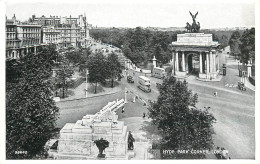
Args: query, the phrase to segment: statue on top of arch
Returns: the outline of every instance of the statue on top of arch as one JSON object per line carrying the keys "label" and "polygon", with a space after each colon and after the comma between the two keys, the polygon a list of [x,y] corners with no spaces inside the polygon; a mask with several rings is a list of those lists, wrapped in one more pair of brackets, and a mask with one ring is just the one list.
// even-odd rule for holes
{"label": "statue on top of arch", "polygon": [[194,15],[189,11],[190,14],[193,20],[193,22],[191,26],[187,21],[186,26],[187,27],[185,27],[188,33],[189,32],[195,32],[193,33],[199,32],[200,28],[200,23],[198,22],[196,22],[196,17],[198,14],[198,12]]}

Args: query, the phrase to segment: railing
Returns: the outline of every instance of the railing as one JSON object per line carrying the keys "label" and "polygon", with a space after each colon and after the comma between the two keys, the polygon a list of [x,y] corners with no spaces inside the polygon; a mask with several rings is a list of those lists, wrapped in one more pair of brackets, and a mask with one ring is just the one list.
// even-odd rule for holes
{"label": "railing", "polygon": [[71,88],[75,89],[76,88],[83,83],[86,79],[81,77],[82,78],[80,78],[73,82]]}
{"label": "railing", "polygon": [[251,84],[255,86],[255,79],[250,76],[249,75],[249,80]]}

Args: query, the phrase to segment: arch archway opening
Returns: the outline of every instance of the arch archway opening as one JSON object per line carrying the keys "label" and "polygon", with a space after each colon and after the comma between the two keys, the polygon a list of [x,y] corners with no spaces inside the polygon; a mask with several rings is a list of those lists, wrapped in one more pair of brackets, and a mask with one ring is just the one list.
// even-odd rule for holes
{"label": "arch archway opening", "polygon": [[195,53],[189,53],[187,57],[188,67],[188,73],[191,75],[198,75],[199,73],[200,68],[198,67],[200,67],[199,58],[199,54]]}

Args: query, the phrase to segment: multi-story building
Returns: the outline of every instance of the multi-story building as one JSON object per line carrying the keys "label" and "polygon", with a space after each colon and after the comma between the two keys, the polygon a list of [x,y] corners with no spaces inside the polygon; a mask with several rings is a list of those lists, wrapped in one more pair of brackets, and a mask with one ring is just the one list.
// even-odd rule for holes
{"label": "multi-story building", "polygon": [[6,19],[6,57],[9,58],[19,58],[20,56],[25,54],[29,52],[35,52],[36,54],[37,48],[37,47],[42,46],[41,41],[41,27],[40,25],[30,24],[24,24],[16,20],[15,15],[14,16],[10,21],[10,19]]}
{"label": "multi-story building", "polygon": [[28,22],[24,23],[17,21],[15,15],[14,15],[12,19],[6,19],[6,58],[19,58],[20,56],[30,52],[37,53],[37,47],[53,43],[57,45],[57,48],[61,48],[73,46],[74,47],[87,47],[89,43],[89,29],[88,24],[86,20],[86,16],[81,15],[77,18],[68,17],[63,17],[53,16],[47,17],[43,16],[38,18],[34,15],[30,18],[29,18]]}
{"label": "multi-story building", "polygon": [[53,43],[57,44],[60,48],[72,46],[75,47],[87,47],[87,46],[89,42],[89,29],[88,24],[86,20],[86,16],[80,15],[76,18],[71,17],[63,17],[53,16],[47,17],[43,16],[38,18],[34,15],[31,16],[33,17],[29,19],[29,22],[36,23],[42,25],[43,31],[43,43]]}
{"label": "multi-story building", "polygon": [[76,24],[64,24],[57,27],[55,28],[60,32],[61,40],[61,46],[63,47],[67,47],[71,46],[75,47],[79,47],[81,42],[81,28]]}
{"label": "multi-story building", "polygon": [[44,17],[46,16],[42,15],[42,16],[37,18],[35,15],[32,15],[32,18],[29,19],[29,22],[35,23],[40,25],[43,26],[51,26],[58,25],[62,22],[60,22],[61,18],[57,16]]}
{"label": "multi-story building", "polygon": [[61,38],[60,31],[58,30],[53,26],[46,26],[48,27],[44,27],[42,28],[43,34],[43,43],[49,44],[51,43],[59,45],[61,42]]}

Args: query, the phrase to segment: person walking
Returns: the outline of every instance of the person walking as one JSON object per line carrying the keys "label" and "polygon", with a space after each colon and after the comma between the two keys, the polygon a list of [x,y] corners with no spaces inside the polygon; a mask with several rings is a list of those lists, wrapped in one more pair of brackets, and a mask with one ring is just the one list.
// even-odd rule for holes
{"label": "person walking", "polygon": [[144,113],[143,111],[143,119],[145,119],[146,115],[145,111]]}
{"label": "person walking", "polygon": [[213,93],[214,97],[217,97],[217,91],[214,91],[214,95]]}
{"label": "person walking", "polygon": [[131,135],[131,131],[129,131],[128,138],[128,150],[133,150],[134,148],[133,142],[135,142],[135,140],[132,134]]}

